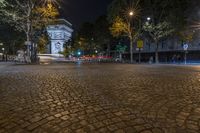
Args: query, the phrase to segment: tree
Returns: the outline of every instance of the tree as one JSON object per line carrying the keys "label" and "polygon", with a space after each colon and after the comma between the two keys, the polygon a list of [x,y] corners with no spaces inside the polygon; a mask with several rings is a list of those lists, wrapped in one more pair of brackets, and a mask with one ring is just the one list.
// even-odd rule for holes
{"label": "tree", "polygon": [[37,48],[39,53],[45,53],[46,51],[46,45],[50,43],[49,42],[50,40],[47,32],[44,32],[43,34],[38,37],[38,39],[37,43],[38,47]]}
{"label": "tree", "polygon": [[97,46],[94,39],[95,35],[94,34],[94,24],[89,22],[86,22],[82,24],[78,31],[76,39],[76,46],[78,46],[85,52],[83,53],[91,55],[95,52],[94,51],[97,47]]}
{"label": "tree", "polygon": [[[128,38],[130,42],[130,59],[132,64],[133,62],[133,44],[140,35],[141,31],[140,20],[138,19],[137,18],[140,12],[139,7],[140,0],[114,0],[111,4],[108,9],[108,21],[113,24],[112,25],[110,29],[111,32],[114,37],[118,37],[123,36],[128,37]],[[119,17],[120,16],[122,17]]]}
{"label": "tree", "polygon": [[[50,44],[49,43],[49,38],[48,34],[46,30],[46,27],[50,24],[54,23],[54,21],[59,14],[58,10],[51,4],[47,4],[47,6],[39,7],[35,8],[33,12],[32,27],[32,40],[33,42],[38,44],[38,49],[40,53],[44,53],[46,50],[46,45]],[[40,17],[37,16],[40,15]]]}
{"label": "tree", "polygon": [[77,34],[75,38],[76,41],[75,42],[77,48],[78,46],[86,53],[84,54],[89,54],[91,55],[97,52],[94,51],[99,51],[104,52],[106,48],[107,52],[108,56],[109,55],[110,47],[110,42],[111,38],[112,38],[110,33],[109,26],[110,26],[107,20],[107,17],[105,16],[99,16],[96,20],[95,22],[84,22],[80,27],[78,30]]}
{"label": "tree", "polygon": [[78,51],[80,49],[75,49],[74,45],[72,45],[72,38],[67,42],[65,43],[65,47],[63,52],[60,53],[64,55],[64,57],[68,57],[74,53],[74,51]]}
{"label": "tree", "polygon": [[127,0],[113,0],[109,6],[108,7],[108,13],[107,18],[108,22],[112,24],[115,20],[117,16],[118,17],[121,13],[122,15],[122,13],[124,10],[125,9],[128,7],[128,3]]}
{"label": "tree", "polygon": [[170,23],[169,23],[165,21],[163,22],[161,22],[155,25],[155,24],[147,22],[148,23],[145,23],[143,27],[144,31],[147,31],[155,43],[156,47],[155,48],[155,59],[156,63],[159,63],[158,51],[159,45],[159,41],[164,38],[171,34],[173,31],[174,33],[174,29],[171,28]]}
{"label": "tree", "polygon": [[107,51],[107,55],[110,55],[110,42],[112,38],[112,37],[109,30],[109,26],[110,26],[106,16],[102,16],[98,17],[94,24],[94,39],[95,43],[99,49],[97,50],[106,51]]}
{"label": "tree", "polygon": [[125,18],[123,17],[127,18],[126,16],[128,15],[130,11],[133,11],[134,12],[134,16],[135,18],[138,17],[138,16],[140,12],[140,6],[139,6],[142,0],[113,0],[109,6],[108,7],[107,19],[110,24],[112,24],[116,18],[116,17],[121,16],[121,18]]}
{"label": "tree", "polygon": [[167,0],[163,1],[159,0],[146,0],[141,2],[141,6],[145,7],[142,13],[146,16],[144,17],[149,17],[152,19],[147,21],[149,22],[145,22],[143,26],[144,30],[148,32],[151,38],[154,42],[156,44],[155,53],[155,59],[157,64],[159,62],[158,55],[158,49],[159,41],[163,39],[168,37],[171,33],[171,35],[174,34],[173,38],[174,37],[177,37],[177,33],[178,33],[184,29],[184,28],[187,24],[187,19],[186,14],[188,7],[189,0]]}
{"label": "tree", "polygon": [[13,30],[13,28],[6,24],[2,25],[0,25],[0,42],[3,43],[7,53],[10,54],[15,54],[18,49],[20,49],[24,48],[23,45],[25,38],[25,34],[21,32]]}
{"label": "tree", "polygon": [[45,4],[44,8],[42,3],[41,5],[41,1],[37,0],[8,0],[5,2],[1,3],[1,7],[0,14],[1,18],[3,18],[4,22],[9,24],[14,27],[15,27],[15,29],[19,31],[23,31],[26,35],[26,39],[27,49],[28,56],[33,55],[31,54],[35,52],[30,52],[30,46],[33,47],[32,45],[33,43],[32,42],[33,32],[39,23],[42,24],[46,24],[47,18],[54,18],[57,14],[55,8],[52,7],[52,5],[46,4]]}
{"label": "tree", "polygon": [[130,55],[131,63],[133,63],[133,44],[140,35],[141,31],[140,33],[140,29],[135,29],[131,26],[131,22],[129,21],[124,21],[122,18],[118,17],[117,17],[112,25],[110,29],[111,32],[114,37],[125,36],[129,38],[130,42]]}
{"label": "tree", "polygon": [[194,31],[188,30],[190,29],[184,29],[186,30],[179,31],[178,36],[182,43],[182,46],[184,43],[188,43],[192,42],[194,35]]}

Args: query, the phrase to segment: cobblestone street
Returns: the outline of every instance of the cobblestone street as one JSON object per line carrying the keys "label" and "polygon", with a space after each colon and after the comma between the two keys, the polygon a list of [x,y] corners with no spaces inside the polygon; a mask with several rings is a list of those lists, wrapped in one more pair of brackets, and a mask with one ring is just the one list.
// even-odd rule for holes
{"label": "cobblestone street", "polygon": [[189,66],[151,65],[125,65],[115,64],[85,65],[63,64],[55,64],[53,65],[0,65],[0,133],[25,133],[29,132],[38,133],[94,133],[98,132],[107,133],[111,132],[122,133],[200,133],[200,66]]}

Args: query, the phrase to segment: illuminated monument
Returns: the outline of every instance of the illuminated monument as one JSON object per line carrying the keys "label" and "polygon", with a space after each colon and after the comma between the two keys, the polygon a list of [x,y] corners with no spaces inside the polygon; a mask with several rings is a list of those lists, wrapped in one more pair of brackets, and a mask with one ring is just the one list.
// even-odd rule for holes
{"label": "illuminated monument", "polygon": [[47,31],[50,38],[50,45],[49,43],[47,53],[50,54],[56,55],[59,54],[59,53],[64,51],[64,46],[65,42],[69,41],[70,37],[71,38],[73,30],[72,28],[72,24],[67,21],[68,20],[62,19],[57,20],[54,24],[52,24],[47,27]]}

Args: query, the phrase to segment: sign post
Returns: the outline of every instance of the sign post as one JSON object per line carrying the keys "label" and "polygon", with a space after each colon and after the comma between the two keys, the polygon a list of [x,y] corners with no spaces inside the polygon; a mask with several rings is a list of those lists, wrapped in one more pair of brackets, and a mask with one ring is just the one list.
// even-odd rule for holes
{"label": "sign post", "polygon": [[141,61],[141,50],[143,50],[144,43],[143,40],[138,40],[137,42],[137,46],[136,50],[139,51],[139,56],[138,54],[139,58],[138,56],[139,63],[140,65]]}
{"label": "sign post", "polygon": [[187,63],[187,56],[188,50],[187,52],[189,45],[187,43],[183,45],[184,53],[185,53],[184,58],[185,66]]}

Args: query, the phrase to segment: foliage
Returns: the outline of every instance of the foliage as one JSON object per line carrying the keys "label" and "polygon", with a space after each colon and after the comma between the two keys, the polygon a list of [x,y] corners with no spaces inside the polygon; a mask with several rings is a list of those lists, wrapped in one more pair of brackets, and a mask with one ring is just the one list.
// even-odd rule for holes
{"label": "foliage", "polygon": [[68,57],[70,55],[74,52],[74,48],[70,47],[66,47],[63,52],[60,53],[63,55],[65,56],[63,57]]}
{"label": "foliage", "polygon": [[93,24],[89,22],[86,22],[82,24],[79,29],[78,34],[79,36],[86,39],[87,40],[91,40],[89,39],[93,38],[94,32],[93,33],[94,25]]}
{"label": "foliage", "polygon": [[104,49],[105,45],[107,45],[109,42],[111,36],[110,35],[109,29],[109,25],[107,21],[105,16],[100,16],[94,23],[86,22],[81,25],[76,36],[75,43],[76,50],[77,49],[81,49],[85,54],[89,54],[90,55],[94,54],[97,49],[99,51]]}
{"label": "foliage", "polygon": [[137,30],[132,27],[130,22],[128,20],[127,22],[122,19],[123,18],[117,17],[114,21],[111,27],[110,26],[110,30],[112,34],[114,37],[125,36],[129,38],[131,42],[132,40],[133,42],[137,40],[140,35],[141,31],[140,33],[140,29],[137,29]]}
{"label": "foliage", "polygon": [[17,50],[23,48],[23,44],[24,44],[25,37],[24,33],[12,30],[14,29],[8,25],[4,24],[5,25],[1,25],[0,28],[0,43],[3,43],[5,48],[6,48],[6,51],[10,54],[15,54]]}
{"label": "foliage", "polygon": [[112,34],[114,37],[118,37],[122,35],[128,37],[130,41],[130,50],[131,64],[133,61],[133,42],[135,42],[138,37],[139,37],[141,32],[140,33],[140,29],[137,29],[137,30],[131,26],[131,22],[129,21],[124,21],[122,18],[118,17],[114,20],[114,21],[111,27],[110,26],[110,30]]}
{"label": "foliage", "polygon": [[111,28],[110,29],[111,32],[114,37],[120,37],[118,36],[123,35],[127,33],[128,30],[129,32],[129,29],[130,25],[129,25],[123,21],[120,17],[116,17],[113,23]]}
{"label": "foliage", "polygon": [[73,45],[73,39],[72,37],[69,41],[65,42],[64,47],[64,51],[59,53],[61,54],[65,57],[68,57],[69,55],[73,55],[73,54],[75,50],[75,45]]}
{"label": "foliage", "polygon": [[144,31],[147,31],[151,37],[155,42],[157,42],[164,38],[165,37],[166,37],[175,31],[174,30],[174,29],[171,28],[170,23],[169,23],[165,21],[160,23],[159,23],[156,25],[152,23],[145,23],[143,27]]}
{"label": "foliage", "polygon": [[21,32],[13,30],[13,27],[8,26],[10,25],[5,24],[4,25],[0,25],[0,42],[10,43],[17,40],[25,40],[25,35]]}
{"label": "foliage", "polygon": [[1,8],[0,13],[0,17],[1,17],[3,22],[8,24],[15,28],[15,30],[22,32],[24,32],[26,35],[27,41],[32,41],[33,38],[31,38],[37,34],[38,36],[39,34],[35,32],[39,30],[44,30],[44,27],[48,24],[55,19],[58,14],[58,10],[50,4],[45,5],[41,4],[41,1],[37,0],[7,0]]}
{"label": "foliage", "polygon": [[156,45],[155,54],[156,63],[159,63],[158,51],[159,43],[160,40],[168,36],[174,32],[174,29],[172,28],[171,27],[170,23],[169,23],[165,21],[163,22],[161,22],[157,24],[146,22],[148,23],[145,23],[143,27],[144,31],[148,32],[151,37],[154,41]]}
{"label": "foliage", "polygon": [[179,32],[178,35],[179,39],[184,43],[187,43],[192,42],[194,34],[194,32],[189,30],[183,30]]}
{"label": "foliage", "polygon": [[108,14],[107,18],[109,23],[113,23],[113,20],[114,22],[116,18],[121,14],[122,14],[123,10],[128,6],[127,0],[113,0],[109,6],[108,7]]}
{"label": "foliage", "polygon": [[[56,8],[51,4],[47,4],[47,6],[38,7],[34,9],[34,18],[33,20],[35,28],[36,26],[40,26],[41,28],[41,24],[43,26],[49,25],[47,24],[52,23],[52,21],[56,19],[56,18],[59,14],[58,9]],[[37,16],[40,15],[40,17]]]}
{"label": "foliage", "polygon": [[46,31],[45,33],[44,33],[38,37],[38,42],[37,40],[38,48],[38,52],[41,53],[45,53],[46,51],[46,45],[49,44],[49,37]]}
{"label": "foliage", "polygon": [[102,51],[106,49],[109,50],[109,44],[112,38],[109,30],[109,26],[110,26],[106,16],[101,16],[98,18],[97,19],[94,24],[94,39],[96,46],[100,49],[98,50],[102,50]]}
{"label": "foliage", "polygon": [[140,3],[143,8],[143,10],[142,14],[147,17],[147,16],[151,17],[151,22],[155,24],[156,25],[159,23],[166,21],[169,22],[175,31],[176,32],[177,32],[183,28],[186,25],[187,21],[187,14],[189,6],[191,2],[188,0],[144,0],[140,2],[142,3]]}

